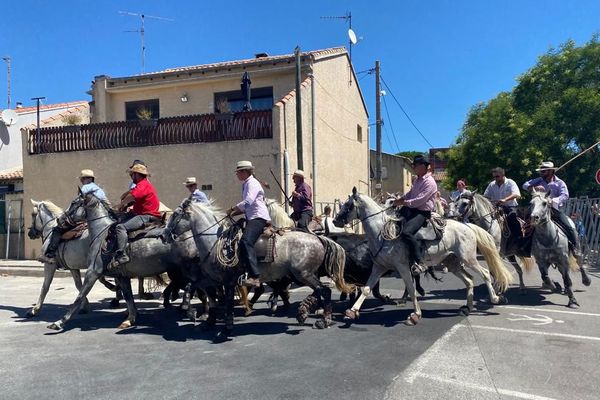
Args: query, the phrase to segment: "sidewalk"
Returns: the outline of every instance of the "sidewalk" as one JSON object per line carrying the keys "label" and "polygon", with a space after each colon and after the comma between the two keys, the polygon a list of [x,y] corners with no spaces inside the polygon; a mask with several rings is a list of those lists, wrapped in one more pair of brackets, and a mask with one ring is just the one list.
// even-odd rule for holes
{"label": "sidewalk", "polygon": [[[12,260],[0,259],[0,277],[5,276],[21,276],[44,277],[44,264],[36,260]],[[58,277],[66,277],[70,276],[70,271],[57,270],[55,276]]]}

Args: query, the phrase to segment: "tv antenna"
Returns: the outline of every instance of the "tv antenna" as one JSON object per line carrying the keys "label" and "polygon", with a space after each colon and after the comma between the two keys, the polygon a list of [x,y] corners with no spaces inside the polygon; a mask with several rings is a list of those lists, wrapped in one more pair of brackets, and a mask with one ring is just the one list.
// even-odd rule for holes
{"label": "tv antenna", "polygon": [[11,83],[11,79],[10,75],[11,69],[11,60],[12,60],[10,56],[5,56],[1,58],[7,63],[7,108],[10,109],[11,105],[11,92],[10,94],[11,86],[10,88]]}
{"label": "tv antenna", "polygon": [[[341,16],[323,16],[319,18],[324,19],[342,19],[348,23],[348,29],[347,33],[349,42],[348,43],[349,55],[350,63],[352,63],[352,51],[353,45],[356,45],[359,41],[363,39],[363,37],[358,37],[352,28],[352,15],[350,11],[347,11],[345,15]],[[350,85],[352,82],[352,75],[350,71]]]}
{"label": "tv antenna", "polygon": [[139,17],[141,22],[140,28],[136,30],[128,30],[124,32],[132,32],[140,34],[141,44],[141,73],[145,73],[145,19],[148,18],[166,21],[175,21],[173,19],[157,16],[146,15],[141,13],[136,13],[125,11],[119,11],[119,14],[124,15]]}

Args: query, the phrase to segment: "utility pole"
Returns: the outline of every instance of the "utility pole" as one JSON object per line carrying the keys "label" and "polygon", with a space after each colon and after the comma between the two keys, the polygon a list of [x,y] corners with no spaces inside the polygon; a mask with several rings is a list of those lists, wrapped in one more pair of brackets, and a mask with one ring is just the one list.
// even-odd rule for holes
{"label": "utility pole", "polygon": [[6,56],[2,58],[7,64],[7,109],[11,109],[11,92],[10,94],[11,86],[10,70],[11,68],[11,58],[10,56]]}
{"label": "utility pole", "polygon": [[378,196],[382,191],[382,145],[381,128],[382,124],[381,113],[381,105],[380,74],[380,61],[376,60],[375,65],[376,87],[376,177],[375,192]]}
{"label": "utility pole", "polygon": [[36,138],[37,148],[39,154],[40,138],[41,140],[40,131],[40,101],[45,99],[45,97],[33,97],[35,98],[31,98],[31,100],[36,100],[37,104],[37,121]]}
{"label": "utility pole", "polygon": [[296,126],[297,132],[296,136],[297,140],[297,161],[298,169],[303,170],[303,150],[302,123],[301,100],[301,51],[299,45],[295,49],[296,77]]}
{"label": "utility pole", "polygon": [[312,158],[312,191],[313,197],[312,201],[314,206],[316,204],[317,196],[317,155],[316,132],[316,120],[315,122],[316,115],[315,102],[316,104],[315,95],[315,85],[314,74],[310,72],[309,76],[311,81],[311,118]]}

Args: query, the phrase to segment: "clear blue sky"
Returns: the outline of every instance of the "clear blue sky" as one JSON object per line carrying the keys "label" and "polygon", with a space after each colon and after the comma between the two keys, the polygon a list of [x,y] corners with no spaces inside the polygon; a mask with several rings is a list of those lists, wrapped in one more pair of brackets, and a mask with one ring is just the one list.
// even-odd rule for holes
{"label": "clear blue sky", "polygon": [[[454,143],[470,107],[514,86],[515,78],[534,64],[538,56],[571,38],[581,45],[600,29],[600,2],[592,0],[565,1],[557,0],[439,0],[334,1],[329,0],[281,1],[238,1],[164,0],[47,1],[19,0],[2,6],[0,56],[12,56],[11,87],[13,108],[16,100],[32,106],[31,96],[46,96],[49,103],[91,99],[86,93],[94,76],[104,74],[115,77],[137,74],[140,70],[140,35],[123,31],[139,29],[139,18],[119,15],[120,10],[170,18],[174,22],[146,19],[146,71],[252,57],[258,51],[273,55],[292,53],[297,44],[305,51],[347,44],[346,23],[342,20],[322,20],[320,16],[340,16],[352,11],[354,31],[365,38],[353,50],[355,71],[361,71],[373,67],[376,59],[381,61],[383,78],[425,137],[437,148]],[[386,100],[390,118],[383,112],[385,122],[383,151],[427,150],[429,145],[410,124],[388,92]],[[373,123],[375,111],[373,75],[366,75],[360,81]],[[6,64],[0,64],[0,108],[6,107]],[[371,144],[374,148],[374,127],[371,128]]]}

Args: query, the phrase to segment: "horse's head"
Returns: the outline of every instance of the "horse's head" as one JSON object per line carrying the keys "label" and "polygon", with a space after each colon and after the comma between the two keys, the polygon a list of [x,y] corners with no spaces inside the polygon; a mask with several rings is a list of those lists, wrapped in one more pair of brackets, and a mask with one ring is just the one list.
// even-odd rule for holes
{"label": "horse's head", "polygon": [[62,210],[51,202],[43,201],[38,202],[32,199],[31,202],[33,207],[32,214],[32,224],[28,230],[28,237],[33,240],[42,237],[45,228],[51,226],[51,222],[55,220],[58,216],[62,214]]}
{"label": "horse's head", "polygon": [[550,213],[552,206],[550,198],[550,192],[544,193],[546,194],[537,192],[533,194],[530,203],[530,211],[531,223],[534,225],[542,224],[548,222],[550,219]]}
{"label": "horse's head", "polygon": [[182,202],[180,206],[175,209],[167,222],[166,226],[161,235],[161,239],[166,243],[172,243],[176,238],[178,236],[190,229],[190,216],[188,210],[191,202],[189,197]]}
{"label": "horse's head", "polygon": [[72,200],[69,206],[65,212],[58,218],[63,220],[58,223],[66,222],[72,225],[82,222],[86,220],[85,201],[85,196],[80,193],[79,195]]}
{"label": "horse's head", "polygon": [[474,194],[470,192],[466,192],[461,194],[459,198],[454,202],[457,215],[457,217],[460,217],[464,219],[468,219],[471,216],[473,207],[474,199]]}
{"label": "horse's head", "polygon": [[359,218],[358,213],[358,209],[355,203],[361,198],[357,191],[355,186],[353,189],[352,195],[349,196],[347,201],[342,204],[338,213],[332,223],[337,227],[342,227],[347,224]]}

